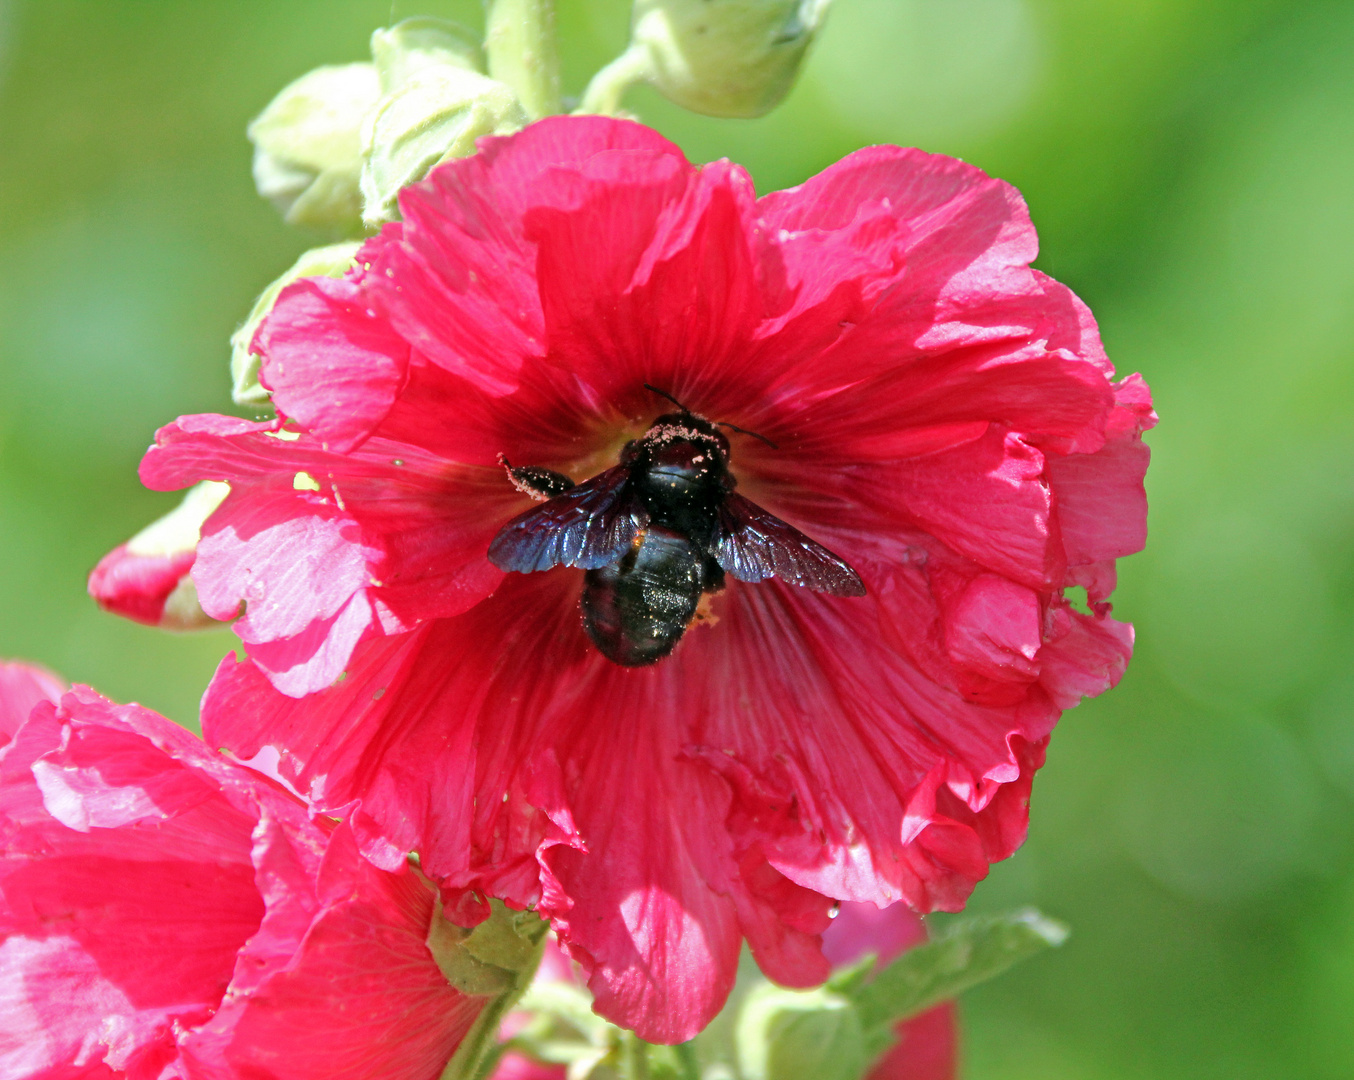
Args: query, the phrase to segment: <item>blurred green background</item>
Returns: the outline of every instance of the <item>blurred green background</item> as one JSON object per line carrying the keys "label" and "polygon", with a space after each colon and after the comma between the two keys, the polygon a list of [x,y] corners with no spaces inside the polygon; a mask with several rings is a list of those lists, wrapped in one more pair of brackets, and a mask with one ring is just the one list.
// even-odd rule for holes
{"label": "blurred green background", "polygon": [[[1043,237],[1039,266],[1070,284],[1094,307],[1119,370],[1148,376],[1164,420],[1153,436],[1150,548],[1124,563],[1116,612],[1138,625],[1139,652],[1121,688],[1066,715],[1036,786],[1030,843],[977,890],[973,906],[988,910],[1031,901],[1074,925],[1071,943],[965,998],[966,1075],[972,1080],[1354,1078],[1354,265],[1354,4],[1266,0],[841,0],[789,103],[763,121],[716,121],[685,114],[642,90],[629,103],[700,161],[725,155],[747,164],[762,191],[794,184],[865,142],[893,141],[960,156],[1021,187]],[[0,655],[34,658],[123,700],[138,699],[186,723],[230,635],[171,637],[100,614],[84,594],[84,575],[102,554],[176,501],[139,488],[135,467],[156,426],[183,412],[227,409],[227,339],[258,291],[308,245],[253,193],[244,126],[285,83],[316,64],[363,59],[371,29],[420,12],[479,21],[477,0],[176,0],[0,1]],[[624,45],[625,0],[560,0],[569,92]]]}

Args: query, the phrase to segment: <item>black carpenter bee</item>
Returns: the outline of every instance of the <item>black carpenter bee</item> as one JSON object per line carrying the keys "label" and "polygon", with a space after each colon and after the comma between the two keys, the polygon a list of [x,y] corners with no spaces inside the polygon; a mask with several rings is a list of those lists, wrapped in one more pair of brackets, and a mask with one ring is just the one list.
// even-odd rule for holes
{"label": "black carpenter bee", "polygon": [[513,518],[494,536],[488,558],[503,571],[529,573],[563,564],[587,569],[581,601],[584,628],[601,653],[619,665],[635,667],[654,663],[671,652],[695,616],[702,594],[722,590],[726,573],[740,581],[759,582],[771,576],[835,596],[863,596],[866,589],[855,571],[836,555],[733,490],[737,482],[729,471],[730,443],[716,425],[689,410],[669,394],[645,384],[683,410],[658,416],[643,436],[624,445],[618,465],[576,485],[568,476],[539,467],[513,467],[499,455],[515,486],[545,503]]}

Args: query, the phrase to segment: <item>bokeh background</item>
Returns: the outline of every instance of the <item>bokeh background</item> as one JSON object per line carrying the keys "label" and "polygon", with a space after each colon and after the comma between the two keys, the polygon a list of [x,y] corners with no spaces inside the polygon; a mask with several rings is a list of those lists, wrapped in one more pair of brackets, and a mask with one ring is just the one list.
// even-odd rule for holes
{"label": "bokeh background", "polygon": [[[1280,1080],[1354,1077],[1354,181],[1354,3],[1293,0],[841,0],[790,101],[764,121],[716,121],[685,114],[642,90],[629,103],[700,161],[726,155],[747,164],[762,191],[797,183],[856,146],[887,140],[960,156],[1021,187],[1042,235],[1041,268],[1070,284],[1093,305],[1120,371],[1142,371],[1153,385],[1164,423],[1152,434],[1150,547],[1124,563],[1116,612],[1138,625],[1139,651],[1121,688],[1066,715],[1036,785],[1030,842],[976,891],[976,909],[1032,902],[1073,924],[1070,943],[963,1000],[968,1080]],[[317,64],[364,59],[371,29],[420,12],[479,22],[477,0],[0,0],[0,655],[33,658],[123,700],[138,699],[192,726],[201,689],[233,639],[223,633],[177,638],[103,616],[84,595],[85,574],[101,555],[176,501],[139,488],[135,467],[156,426],[180,413],[227,409],[227,338],[259,290],[309,245],[253,193],[244,126],[285,83]],[[626,0],[560,0],[568,91],[623,47]]]}

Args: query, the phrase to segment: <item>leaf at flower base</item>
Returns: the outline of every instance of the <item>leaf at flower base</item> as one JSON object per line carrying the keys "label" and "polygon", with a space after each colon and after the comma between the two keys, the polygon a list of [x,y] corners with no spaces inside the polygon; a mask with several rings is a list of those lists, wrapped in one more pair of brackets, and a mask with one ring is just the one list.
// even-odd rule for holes
{"label": "leaf at flower base", "polygon": [[864,1028],[871,1036],[881,1029],[889,1033],[893,1024],[923,1011],[1001,973],[1017,963],[1049,947],[1058,947],[1068,938],[1068,927],[1032,909],[1024,909],[1004,915],[971,917],[951,926],[929,943],[911,949],[881,971],[876,978],[852,992]]}
{"label": "leaf at flower base", "polygon": [[748,1080],[858,1080],[868,1062],[859,1012],[849,998],[825,987],[809,991],[787,990],[765,982],[750,993],[739,1012],[736,1037],[739,1074]]}

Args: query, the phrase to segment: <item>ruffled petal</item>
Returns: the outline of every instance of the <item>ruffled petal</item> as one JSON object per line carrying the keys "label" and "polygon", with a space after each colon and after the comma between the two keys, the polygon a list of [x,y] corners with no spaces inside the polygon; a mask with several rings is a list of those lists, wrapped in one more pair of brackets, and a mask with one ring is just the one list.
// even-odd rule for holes
{"label": "ruffled petal", "polygon": [[1109,439],[1098,452],[1053,458],[1048,464],[1048,481],[1054,493],[1061,536],[1069,565],[1098,564],[1137,552],[1145,545],[1147,507],[1144,480],[1151,453],[1140,436],[1157,422],[1147,386],[1136,374],[1114,385],[1116,407],[1106,426]]}
{"label": "ruffled petal", "polygon": [[1110,618],[1106,610],[1094,615],[1086,615],[1061,604],[1054,608],[1052,639],[1041,652],[1041,683],[1059,709],[1075,707],[1084,697],[1093,697],[1117,685],[1125,671],[1133,650],[1134,632],[1132,625]]}
{"label": "ruffled petal", "polygon": [[[8,1000],[0,1011],[0,1072],[17,1078],[56,1075],[101,1062],[121,1074],[151,1077],[176,1056],[175,1028],[204,1023],[225,993],[237,951],[258,927],[263,911],[249,859],[251,822],[208,780],[120,722],[119,712],[85,691],[65,697],[61,719],[51,705],[40,706],[7,750],[0,771],[6,855],[0,862],[1,985]],[[141,716],[139,726],[160,726],[170,748],[179,740],[168,721]]]}
{"label": "ruffled petal", "polygon": [[368,437],[390,409],[402,384],[409,360],[409,344],[367,308],[361,287],[351,280],[320,277],[300,280],[285,288],[256,336],[253,348],[264,357],[260,375],[280,413],[295,420],[337,453],[353,449]]}
{"label": "ruffled petal", "polygon": [[0,662],[0,747],[9,742],[19,727],[28,717],[35,705],[41,701],[57,701],[65,691],[65,685],[57,676],[37,665],[19,662]]}
{"label": "ruffled petal", "polygon": [[649,130],[631,123],[592,116],[585,121],[557,118],[536,123],[515,138],[484,140],[480,154],[444,165],[400,195],[404,224],[397,241],[370,250],[369,294],[405,340],[439,366],[463,376],[494,396],[509,395],[519,386],[522,364],[545,353],[543,304],[535,275],[536,248],[526,233],[526,221],[539,209],[569,204],[575,196],[575,177],[600,157],[669,157],[678,167],[686,165],[679,149]]}

